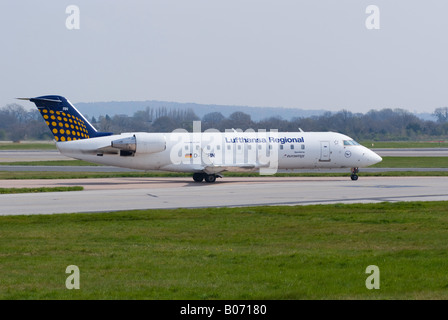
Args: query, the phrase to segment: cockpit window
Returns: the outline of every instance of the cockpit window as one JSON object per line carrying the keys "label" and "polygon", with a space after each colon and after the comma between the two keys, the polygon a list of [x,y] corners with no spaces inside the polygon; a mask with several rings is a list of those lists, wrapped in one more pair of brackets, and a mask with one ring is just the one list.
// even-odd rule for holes
{"label": "cockpit window", "polygon": [[343,142],[344,146],[356,145],[360,145],[359,143],[353,140],[344,140]]}

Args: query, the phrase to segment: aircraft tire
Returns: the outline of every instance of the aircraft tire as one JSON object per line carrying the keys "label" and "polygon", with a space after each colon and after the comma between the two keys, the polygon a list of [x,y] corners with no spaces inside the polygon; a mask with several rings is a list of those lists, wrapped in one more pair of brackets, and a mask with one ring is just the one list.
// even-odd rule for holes
{"label": "aircraft tire", "polygon": [[209,174],[205,175],[205,181],[208,183],[212,183],[216,181],[216,175],[212,174]]}
{"label": "aircraft tire", "polygon": [[202,182],[204,180],[204,176],[206,176],[202,173],[194,173],[193,176],[193,180],[196,182]]}

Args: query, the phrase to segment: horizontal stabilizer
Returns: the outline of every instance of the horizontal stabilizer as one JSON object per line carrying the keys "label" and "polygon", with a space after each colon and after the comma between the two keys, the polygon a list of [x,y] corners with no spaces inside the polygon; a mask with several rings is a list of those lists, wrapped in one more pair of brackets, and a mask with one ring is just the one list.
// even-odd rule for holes
{"label": "horizontal stabilizer", "polygon": [[23,100],[27,100],[33,102],[38,101],[54,103],[62,103],[62,101],[58,99],[54,99],[38,98],[18,98],[16,99]]}

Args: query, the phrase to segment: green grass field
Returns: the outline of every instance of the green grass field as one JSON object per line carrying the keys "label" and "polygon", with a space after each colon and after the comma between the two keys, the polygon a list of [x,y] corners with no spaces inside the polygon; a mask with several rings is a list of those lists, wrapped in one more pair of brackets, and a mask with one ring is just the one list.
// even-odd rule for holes
{"label": "green grass field", "polygon": [[0,165],[17,166],[102,166],[102,165],[89,162],[81,160],[49,160],[45,161],[20,161],[4,162],[0,162]]}
{"label": "green grass field", "polygon": [[[222,208],[136,211],[108,213],[35,216],[0,216],[0,299],[448,299],[448,211],[446,202],[368,204],[282,207]],[[68,290],[65,286],[68,265],[77,265],[80,271],[80,290]],[[370,264],[380,268],[380,289],[367,290],[365,283],[368,276],[365,271]]]}
{"label": "green grass field", "polygon": [[383,161],[375,165],[370,167],[385,168],[448,168],[448,157],[383,157]]}
{"label": "green grass field", "polygon": [[444,140],[438,141],[361,141],[360,143],[365,146],[369,148],[448,148],[448,141]]}
{"label": "green grass field", "polygon": [[55,150],[57,149],[54,142],[50,141],[41,141],[37,142],[27,141],[28,142],[16,143],[9,143],[11,142],[4,143],[0,143],[0,150]]}
{"label": "green grass field", "polygon": [[28,188],[0,188],[0,194],[5,194],[26,193],[32,193],[51,192],[59,192],[76,191],[80,191],[84,190],[84,188],[80,186],[75,186],[73,187],[50,187]]}

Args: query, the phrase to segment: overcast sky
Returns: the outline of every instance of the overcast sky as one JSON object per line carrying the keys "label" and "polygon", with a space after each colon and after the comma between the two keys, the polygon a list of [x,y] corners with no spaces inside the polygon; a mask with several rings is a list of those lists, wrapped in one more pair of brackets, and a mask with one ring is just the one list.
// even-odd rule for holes
{"label": "overcast sky", "polygon": [[[448,106],[448,1],[436,0],[415,1],[405,0],[269,0],[103,0],[43,1],[1,0],[0,7],[0,106],[19,102],[14,97],[31,97],[49,94],[63,95],[73,103],[103,101],[155,100],[217,104],[337,110],[346,109],[355,112],[365,112],[371,109],[398,108],[421,112],[431,112],[438,107]],[[380,29],[366,29],[366,7],[376,4],[380,13]],[[75,4],[80,10],[80,29],[68,30],[66,7]]]}

